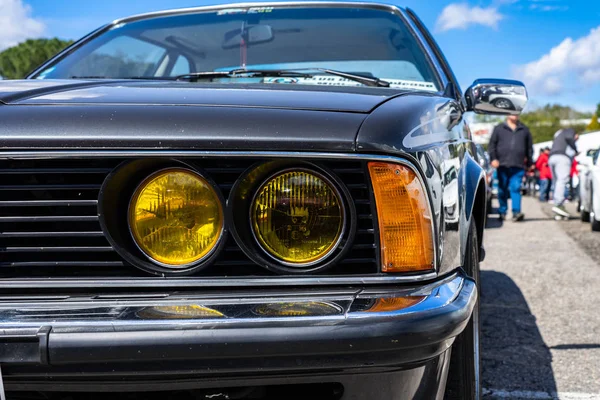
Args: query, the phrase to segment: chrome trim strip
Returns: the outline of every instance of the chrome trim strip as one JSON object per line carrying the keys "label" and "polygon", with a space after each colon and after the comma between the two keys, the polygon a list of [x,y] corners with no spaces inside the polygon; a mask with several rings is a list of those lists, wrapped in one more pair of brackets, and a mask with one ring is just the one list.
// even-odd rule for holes
{"label": "chrome trim strip", "polygon": [[[77,288],[87,287],[91,288],[110,287],[176,287],[221,286],[232,287],[292,285],[340,285],[420,282],[435,279],[438,275],[438,246],[434,246],[434,271],[422,274],[396,276],[392,275],[366,276],[361,275],[355,276],[333,277],[327,276],[311,277],[229,278],[218,279],[208,278],[172,278],[166,279],[161,277],[134,279],[113,279],[109,278],[76,280],[64,278],[48,279],[0,279],[0,289],[29,288],[33,287],[54,288],[68,287]],[[395,156],[348,153],[249,151],[245,152],[223,151],[141,150],[91,150],[59,151],[10,151],[0,152],[0,160],[65,159],[108,158],[146,158],[155,157],[188,158],[198,157],[203,158],[287,158],[367,161],[381,161],[404,165],[414,170],[421,184],[427,191],[427,186],[419,168],[409,160]],[[428,192],[428,204],[433,238],[437,237],[431,197]]]}
{"label": "chrome trim strip", "polygon": [[436,271],[425,274],[405,276],[367,276],[359,275],[355,276],[333,277],[328,276],[316,277],[303,277],[241,278],[206,279],[198,278],[152,278],[118,279],[107,278],[95,279],[0,279],[0,289],[55,288],[91,288],[95,289],[106,288],[163,288],[218,287],[242,287],[263,286],[267,287],[284,286],[331,285],[350,285],[363,284],[367,285],[380,284],[423,282],[435,279],[437,275]]}
{"label": "chrome trim strip", "polygon": [[[190,329],[199,328],[221,328],[246,326],[253,327],[303,325],[317,323],[321,325],[335,325],[347,322],[359,322],[366,319],[375,320],[392,317],[396,319],[450,306],[456,300],[463,290],[471,297],[477,294],[474,282],[459,274],[454,274],[444,279],[431,283],[423,287],[379,291],[373,290],[363,297],[358,293],[332,294],[321,296],[317,293],[302,294],[288,298],[275,298],[271,296],[254,298],[234,297],[218,299],[187,299],[159,300],[155,299],[98,301],[93,299],[86,301],[29,301],[23,302],[4,300],[0,302],[0,330],[5,331],[35,329],[44,326],[51,326],[53,332],[121,331]],[[340,314],[307,316],[269,317],[239,313],[240,310],[253,309],[262,304],[276,303],[297,303],[315,302],[334,302],[343,310]],[[165,306],[182,306],[191,304],[213,307],[225,310],[230,310],[231,316],[224,318],[198,318],[178,319],[140,318],[138,312],[148,307]],[[356,298],[367,298],[371,299],[409,296],[424,296],[424,300],[413,306],[397,310],[381,312],[349,311]],[[239,319],[235,315],[245,315]]]}
{"label": "chrome trim strip", "polygon": [[385,161],[402,163],[415,169],[414,163],[403,158],[389,155],[373,155],[358,153],[343,153],[278,151],[215,151],[193,150],[150,150],[146,149],[132,150],[79,149],[75,150],[53,150],[37,149],[32,150],[0,151],[0,160],[7,160],[18,159],[22,160],[45,159],[75,159],[98,158],[119,158],[174,157],[201,157],[205,158],[224,157],[244,158],[265,157],[275,157],[311,159],[362,160]]}

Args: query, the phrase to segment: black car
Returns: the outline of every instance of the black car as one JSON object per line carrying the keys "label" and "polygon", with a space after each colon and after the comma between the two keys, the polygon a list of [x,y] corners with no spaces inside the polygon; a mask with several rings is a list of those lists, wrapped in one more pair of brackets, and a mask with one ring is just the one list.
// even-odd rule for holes
{"label": "black car", "polygon": [[475,399],[480,395],[478,284],[486,206],[486,176],[478,162],[464,112],[512,112],[483,100],[489,88],[506,87],[505,93],[526,93],[521,82],[481,79],[463,94],[439,47],[413,11],[380,4],[319,2],[226,5],[159,12],[117,20],[88,35],[34,71],[26,80],[0,82],[0,290],[0,364],[4,390],[10,399],[118,398],[169,399]]}

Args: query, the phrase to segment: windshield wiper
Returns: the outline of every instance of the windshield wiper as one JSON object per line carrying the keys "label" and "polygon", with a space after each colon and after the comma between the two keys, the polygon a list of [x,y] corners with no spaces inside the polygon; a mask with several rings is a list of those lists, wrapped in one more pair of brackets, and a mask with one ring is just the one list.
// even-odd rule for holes
{"label": "windshield wiper", "polygon": [[361,75],[340,71],[322,68],[316,68],[315,70],[329,74],[334,75],[345,78],[349,80],[355,81],[363,84],[367,86],[378,87],[389,87],[390,83],[386,81],[380,79],[376,77],[368,77]]}
{"label": "windshield wiper", "polygon": [[314,74],[309,73],[309,71],[317,72],[334,75],[358,82],[367,86],[378,87],[389,87],[391,83],[374,77],[366,77],[361,75],[323,68],[302,68],[300,69],[236,69],[228,71],[217,71],[195,72],[180,75],[175,77],[175,80],[185,80],[196,81],[201,79],[224,78],[253,77],[295,77],[312,78]]}
{"label": "windshield wiper", "polygon": [[121,80],[126,80],[130,79],[135,80],[174,80],[174,77],[162,77],[142,76],[138,76],[118,77],[96,76],[71,76],[70,79],[98,79]]}
{"label": "windshield wiper", "polygon": [[195,72],[180,75],[173,78],[176,80],[183,80],[196,81],[201,79],[224,78],[239,78],[266,77],[296,77],[311,78],[312,74],[297,72],[297,70],[283,70],[285,69],[273,70],[247,69],[235,69],[228,71],[217,71]]}

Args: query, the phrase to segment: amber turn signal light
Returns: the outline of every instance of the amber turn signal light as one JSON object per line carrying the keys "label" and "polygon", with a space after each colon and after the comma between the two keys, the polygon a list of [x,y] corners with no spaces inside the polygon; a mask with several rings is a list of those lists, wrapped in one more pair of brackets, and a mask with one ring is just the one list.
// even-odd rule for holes
{"label": "amber turn signal light", "polygon": [[375,162],[368,163],[376,204],[380,235],[382,271],[388,273],[424,271],[434,269],[434,252],[432,226],[432,222],[425,189],[414,171],[407,166],[391,163]]}
{"label": "amber turn signal light", "polygon": [[397,311],[411,307],[421,302],[425,299],[425,296],[406,296],[408,297],[388,298],[378,298],[375,302],[366,312],[390,312]]}

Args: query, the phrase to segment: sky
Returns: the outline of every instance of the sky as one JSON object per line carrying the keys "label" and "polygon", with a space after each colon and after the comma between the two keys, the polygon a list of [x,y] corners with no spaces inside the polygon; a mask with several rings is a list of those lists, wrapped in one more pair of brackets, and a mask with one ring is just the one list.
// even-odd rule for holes
{"label": "sky", "polygon": [[[454,2],[446,0],[378,0],[382,2],[411,8],[418,14],[440,45],[464,90],[477,78],[505,78],[522,80],[527,86],[530,97],[529,107],[534,108],[549,103],[557,103],[570,106],[581,111],[593,111],[600,102],[600,8],[595,4],[597,0],[470,0]],[[64,39],[77,39],[102,25],[120,17],[146,12],[174,8],[226,3],[222,0],[109,0],[94,1],[54,0],[0,0],[0,50],[18,43],[28,38],[57,37]]]}

